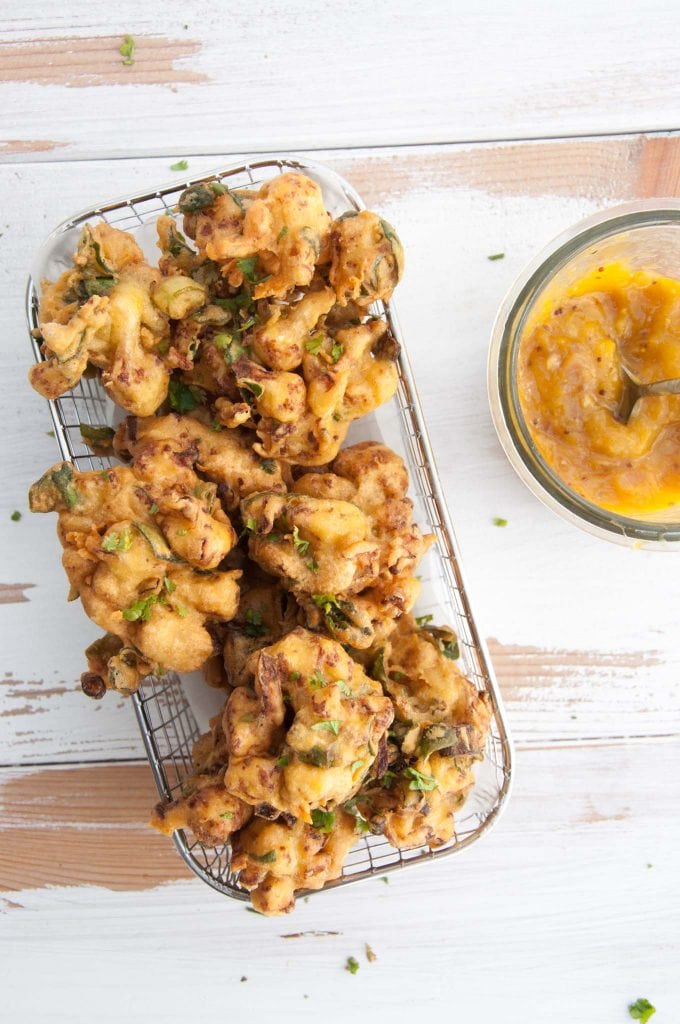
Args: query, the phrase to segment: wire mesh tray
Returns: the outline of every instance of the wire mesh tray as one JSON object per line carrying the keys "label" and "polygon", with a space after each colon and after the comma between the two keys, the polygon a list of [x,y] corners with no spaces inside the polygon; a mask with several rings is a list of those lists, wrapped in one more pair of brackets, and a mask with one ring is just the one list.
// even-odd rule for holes
{"label": "wire mesh tray", "polygon": [[[418,611],[432,614],[436,623],[453,625],[458,635],[462,669],[479,690],[489,694],[494,712],[483,761],[477,766],[475,786],[457,817],[454,839],[433,851],[426,847],[400,852],[379,836],[361,837],[347,859],[341,877],[325,885],[327,889],[429,860],[436,860],[465,849],[486,833],[499,816],[510,792],[512,749],[494,676],[468,602],[456,540],[438,477],[411,370],[392,304],[379,304],[371,311],[385,317],[401,346],[398,393],[390,402],[352,426],[347,444],[370,438],[383,441],[404,457],[409,472],[415,521],[435,534],[436,541],[420,565],[422,591]],[[35,282],[45,276],[54,277],[68,266],[82,225],[87,221],[103,219],[115,227],[132,232],[151,262],[157,259],[155,219],[164,213],[176,214],[175,205],[183,188],[201,181],[227,180],[231,188],[255,187],[278,174],[297,169],[319,182],[328,208],[334,217],[349,209],[363,210],[364,204],[353,188],[338,175],[318,163],[285,158],[262,160],[226,169],[179,184],[175,183],[136,197],[119,199],[78,214],[59,225],[44,244],[27,285],[27,318],[30,331],[37,326],[38,298]],[[201,731],[197,719],[203,716],[191,702],[191,689],[174,673],[159,679],[149,677],[131,699],[159,794],[164,799],[175,798],[191,768],[191,748]],[[83,378],[76,389],[49,403],[61,454],[82,470],[107,468],[114,460],[93,455],[81,440],[79,423],[113,424],[119,413],[97,379]],[[203,881],[224,894],[243,901],[249,897],[230,868],[230,845],[210,849],[180,830],[173,838],[184,861]],[[35,361],[42,360],[38,342],[30,335]]]}

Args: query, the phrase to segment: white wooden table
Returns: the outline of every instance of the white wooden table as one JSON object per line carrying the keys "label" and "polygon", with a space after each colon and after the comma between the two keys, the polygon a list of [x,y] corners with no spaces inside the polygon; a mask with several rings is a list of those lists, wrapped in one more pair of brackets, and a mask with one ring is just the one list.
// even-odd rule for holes
{"label": "white wooden table", "polygon": [[[494,436],[485,395],[485,349],[494,312],[506,288],[527,259],[557,232],[596,209],[637,196],[680,194],[679,79],[680,20],[675,3],[570,4],[564,19],[551,4],[351,2],[333,7],[296,0],[277,3],[64,2],[59,6],[29,1],[0,10],[0,310],[4,367],[1,379],[0,601],[3,663],[0,668],[0,969],[3,1012],[16,1021],[184,1021],[193,1015],[221,1021],[344,1021],[371,1011],[395,1022],[424,1018],[497,1024],[625,1023],[628,1003],[643,995],[658,1007],[658,1024],[680,1021],[679,926],[680,669],[678,556],[632,551],[592,539],[546,511],[516,480]],[[186,155],[192,175],[251,152],[306,151],[340,171],[400,230],[409,260],[397,302],[483,632],[488,637],[518,750],[516,787],[509,809],[489,837],[463,856],[301,902],[293,918],[266,920],[217,895],[191,876],[169,844],[144,826],[154,792],[129,703],[109,697],[99,705],[78,692],[83,647],[95,633],[77,605],[68,605],[52,518],[27,515],[26,488],[56,457],[46,405],[25,383],[29,356],[23,317],[23,289],[31,258],[50,227],[79,207],[173,178],[169,164]],[[137,40],[134,66],[123,67],[117,48],[126,32]],[[350,954],[362,963],[356,977],[342,969]],[[379,958],[370,965],[363,954],[368,941]]]}

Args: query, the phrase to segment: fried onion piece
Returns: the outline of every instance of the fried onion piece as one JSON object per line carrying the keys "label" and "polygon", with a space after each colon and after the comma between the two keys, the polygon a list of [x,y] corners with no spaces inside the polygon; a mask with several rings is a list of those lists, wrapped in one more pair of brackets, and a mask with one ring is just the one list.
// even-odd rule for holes
{"label": "fried onion piece", "polygon": [[224,727],[230,756],[224,784],[230,792],[251,804],[265,803],[311,824],[315,811],[351,798],[374,763],[393,716],[391,702],[382,693],[379,683],[370,679],[337,642],[297,627],[280,641],[250,656],[249,665],[255,690],[240,686],[233,691],[225,707]]}
{"label": "fried onion piece", "polygon": [[70,598],[80,597],[86,613],[96,624],[136,650],[152,665],[185,672],[198,668],[213,652],[213,639],[207,627],[214,621],[229,621],[237,611],[239,572],[214,571],[237,539],[231,525],[215,498],[215,486],[201,483],[188,465],[175,466],[177,476],[172,490],[167,488],[163,477],[170,467],[158,458],[146,463],[140,454],[134,467],[115,467],[105,471],[81,473],[68,463],[55,464],[29,491],[31,511],[58,511],[58,535],[64,549],[63,562],[71,587]]}
{"label": "fried onion piece", "polygon": [[396,713],[393,735],[398,745],[394,764],[381,783],[372,781],[355,801],[374,832],[382,832],[396,847],[439,846],[449,841],[454,833],[454,814],[461,806],[474,783],[473,764],[482,759],[493,709],[487,695],[479,692],[463,675],[453,660],[457,654],[452,631],[417,626],[410,617],[405,617],[386,643],[383,659],[384,687],[392,699]]}
{"label": "fried onion piece", "polygon": [[239,883],[251,892],[251,899],[254,909],[265,915],[281,915],[294,910],[295,896],[300,890],[316,890],[341,875],[343,862],[356,840],[353,818],[339,810],[329,831],[323,831],[297,820],[292,826],[281,822],[253,821],[234,838],[232,868],[239,873]]}
{"label": "fried onion piece", "polygon": [[84,227],[73,259],[74,268],[63,273],[56,282],[43,281],[39,317],[39,330],[46,359],[29,370],[31,385],[46,398],[55,399],[77,384],[89,363],[102,370],[102,381],[114,401],[128,411],[140,415],[152,415],[166,397],[170,374],[157,348],[168,336],[168,318],[153,302],[153,293],[160,281],[160,273],[148,265],[132,236],[102,222]]}
{"label": "fried onion piece", "polygon": [[403,247],[393,227],[373,212],[365,210],[358,213],[349,212],[333,222],[331,229],[332,264],[330,271],[330,282],[341,305],[353,302],[362,307],[367,307],[378,300],[387,301],[403,275],[404,265]]}

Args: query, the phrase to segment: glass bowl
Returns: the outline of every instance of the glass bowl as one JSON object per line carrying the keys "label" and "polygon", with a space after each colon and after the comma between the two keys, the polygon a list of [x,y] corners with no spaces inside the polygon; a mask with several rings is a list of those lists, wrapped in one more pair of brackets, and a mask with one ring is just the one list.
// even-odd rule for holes
{"label": "glass bowl", "polygon": [[618,514],[595,505],[568,487],[555,473],[540,454],[530,435],[521,410],[517,385],[518,344],[535,304],[555,299],[597,264],[620,261],[635,269],[644,269],[680,280],[680,199],[653,199],[627,203],[592,215],[556,237],[524,270],[511,287],[500,307],[492,331],[488,365],[488,393],[493,420],[501,444],[512,466],[529,489],[546,505],[566,520],[583,528],[593,535],[630,546],[667,550],[680,548],[680,504],[661,511],[632,517]]}

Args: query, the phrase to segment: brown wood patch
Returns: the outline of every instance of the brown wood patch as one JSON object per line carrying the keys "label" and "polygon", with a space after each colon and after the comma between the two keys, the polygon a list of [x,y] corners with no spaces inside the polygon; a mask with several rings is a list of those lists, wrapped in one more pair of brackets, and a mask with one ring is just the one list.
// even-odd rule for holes
{"label": "brown wood patch", "polygon": [[192,877],[170,841],[151,830],[146,823],[158,796],[147,764],[114,764],[40,770],[4,771],[0,778],[0,891],[14,891],[51,885],[95,885],[114,890],[138,890]]}
{"label": "brown wood patch", "polygon": [[350,179],[369,205],[377,205],[414,191],[445,190],[469,188],[499,195],[522,196],[556,195],[616,202],[640,197],[680,195],[680,136],[627,136],[619,137],[498,144],[405,149],[394,155],[381,153],[352,160],[333,160],[333,166]]}
{"label": "brown wood patch", "polygon": [[124,66],[119,50],[124,37],[120,36],[77,37],[38,39],[26,42],[0,43],[0,82],[14,82],[81,87],[108,85],[171,85],[208,81],[208,75],[182,67],[177,67],[175,63],[199,52],[202,45],[199,40],[184,39],[180,40],[154,36],[135,36],[134,64]]}
{"label": "brown wood patch", "polygon": [[46,140],[21,140],[14,139],[10,140],[0,140],[0,156],[13,155],[29,155],[34,153],[47,152],[68,145],[64,142]]}
{"label": "brown wood patch", "polygon": [[0,604],[18,603],[22,603],[30,601],[24,591],[35,587],[35,584],[29,583],[0,583]]}

